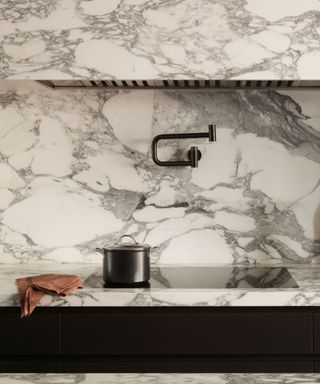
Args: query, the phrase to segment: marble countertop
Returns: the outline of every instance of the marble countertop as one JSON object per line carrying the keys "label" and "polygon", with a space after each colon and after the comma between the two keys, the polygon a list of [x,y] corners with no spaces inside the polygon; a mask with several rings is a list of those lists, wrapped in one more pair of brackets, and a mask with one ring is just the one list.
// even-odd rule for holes
{"label": "marble countertop", "polygon": [[146,384],[148,383],[159,384],[236,384],[291,384],[306,383],[311,384],[320,382],[320,374],[265,374],[267,373],[257,374],[213,374],[209,373],[193,374],[182,374],[177,374],[0,374],[0,382],[6,383],[25,384],[45,383],[56,384],[90,384],[128,384],[132,383],[137,384]]}
{"label": "marble countertop", "polygon": [[53,306],[70,307],[136,306],[238,306],[242,307],[251,306],[320,306],[320,266],[306,265],[291,265],[287,268],[298,284],[300,288],[262,289],[243,288],[227,289],[201,289],[141,288],[109,289],[103,288],[102,275],[102,266],[94,264],[14,264],[0,266],[1,291],[0,296],[0,307],[14,307],[19,305],[15,284],[15,278],[45,273],[61,273],[78,274],[84,278],[83,288],[66,297],[52,296],[46,294],[39,305],[47,307]]}

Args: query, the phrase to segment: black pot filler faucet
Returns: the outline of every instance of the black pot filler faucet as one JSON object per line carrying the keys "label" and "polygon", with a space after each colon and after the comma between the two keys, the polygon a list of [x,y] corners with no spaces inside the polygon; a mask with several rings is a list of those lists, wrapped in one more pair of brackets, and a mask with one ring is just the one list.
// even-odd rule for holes
{"label": "black pot filler faucet", "polygon": [[153,138],[152,145],[152,158],[155,163],[160,166],[190,166],[194,168],[198,167],[198,162],[201,158],[201,153],[197,146],[192,146],[188,152],[188,160],[184,161],[183,160],[177,161],[162,161],[158,159],[157,150],[157,145],[160,140],[177,139],[203,138],[208,138],[212,142],[216,141],[216,125],[210,124],[212,125],[208,125],[208,132],[192,133],[184,133],[164,134],[158,135]]}

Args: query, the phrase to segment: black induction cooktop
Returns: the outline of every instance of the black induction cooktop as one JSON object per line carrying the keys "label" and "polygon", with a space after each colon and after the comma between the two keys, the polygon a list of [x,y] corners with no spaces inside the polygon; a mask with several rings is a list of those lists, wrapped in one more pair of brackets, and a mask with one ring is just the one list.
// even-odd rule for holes
{"label": "black induction cooktop", "polygon": [[280,288],[300,288],[286,267],[245,267],[241,266],[209,267],[196,267],[172,266],[168,267],[160,266],[151,268],[151,277],[149,283],[129,285],[119,285],[105,284],[104,286],[108,288],[123,288],[127,287],[148,288],[159,288],[198,289],[214,289],[237,288],[253,289]]}

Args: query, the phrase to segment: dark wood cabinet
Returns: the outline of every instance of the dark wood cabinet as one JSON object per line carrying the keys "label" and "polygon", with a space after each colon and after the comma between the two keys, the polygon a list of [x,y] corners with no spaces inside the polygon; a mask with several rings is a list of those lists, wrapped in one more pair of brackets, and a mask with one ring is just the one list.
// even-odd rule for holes
{"label": "dark wood cabinet", "polygon": [[1,331],[0,356],[9,356],[58,355],[60,352],[60,313],[35,313],[29,318],[20,318],[18,311],[13,312],[15,313],[0,313],[0,329]]}
{"label": "dark wood cabinet", "polygon": [[125,307],[119,308],[107,307],[105,308],[37,308],[34,314],[28,319],[20,319],[18,308],[0,308],[1,341],[0,348],[0,372],[176,372],[305,372],[320,371],[320,309],[291,307],[285,308],[187,307]]}
{"label": "dark wood cabinet", "polygon": [[187,312],[181,310],[143,311],[137,309],[130,312],[127,316],[115,310],[111,313],[99,313],[95,315],[79,313],[62,314],[62,353],[68,355],[238,355],[294,355],[298,354],[309,355],[313,354],[312,343],[313,321],[311,313],[291,312],[289,313],[279,310],[275,314],[267,311],[245,311],[241,310],[215,311],[211,309]]}

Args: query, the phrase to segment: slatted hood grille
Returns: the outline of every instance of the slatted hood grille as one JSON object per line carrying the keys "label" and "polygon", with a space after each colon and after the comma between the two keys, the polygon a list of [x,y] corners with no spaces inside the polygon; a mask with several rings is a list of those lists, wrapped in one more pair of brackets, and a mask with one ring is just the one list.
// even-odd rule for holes
{"label": "slatted hood grille", "polygon": [[306,80],[223,80],[57,80],[53,81],[38,81],[41,83],[52,88],[67,88],[116,89],[221,89],[225,90],[246,89],[277,89],[298,88],[311,89],[320,88],[320,81]]}

